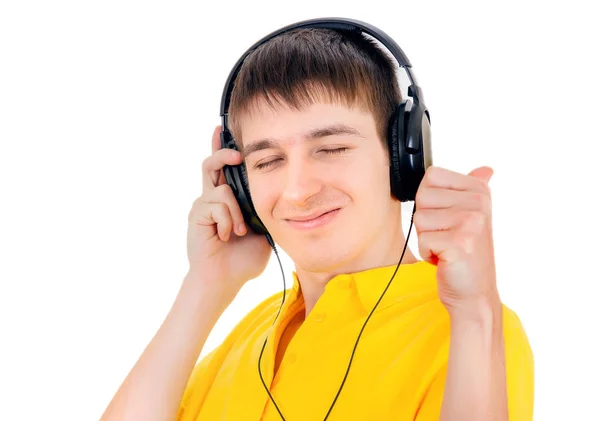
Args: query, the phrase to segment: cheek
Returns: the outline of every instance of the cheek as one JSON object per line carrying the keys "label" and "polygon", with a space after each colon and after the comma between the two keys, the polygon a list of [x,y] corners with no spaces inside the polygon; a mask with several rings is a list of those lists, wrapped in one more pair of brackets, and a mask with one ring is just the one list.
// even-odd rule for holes
{"label": "cheek", "polygon": [[[390,190],[389,167],[369,167],[357,172],[359,174],[353,176],[352,182],[355,199],[362,208],[369,209],[376,213],[387,208],[388,201],[390,200]],[[378,209],[373,209],[375,207]]]}
{"label": "cheek", "polygon": [[249,183],[252,200],[253,205],[261,220],[269,219],[272,215],[272,210],[276,203],[279,196],[278,187],[272,183],[264,182],[260,180],[254,180],[250,179]]}
{"label": "cheek", "polygon": [[371,163],[366,166],[364,162],[360,165],[355,167],[350,171],[345,171],[345,176],[349,185],[354,186],[354,188],[363,192],[369,192],[374,193],[384,186],[381,186],[384,184],[389,184],[389,167],[376,165],[376,163]]}

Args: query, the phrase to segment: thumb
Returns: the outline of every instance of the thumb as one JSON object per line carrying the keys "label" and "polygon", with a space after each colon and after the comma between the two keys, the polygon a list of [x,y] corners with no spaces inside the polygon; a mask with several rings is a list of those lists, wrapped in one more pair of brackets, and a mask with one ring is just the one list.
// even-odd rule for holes
{"label": "thumb", "polygon": [[487,166],[482,166],[470,172],[468,175],[475,177],[483,181],[487,184],[490,180],[494,172],[492,168]]}

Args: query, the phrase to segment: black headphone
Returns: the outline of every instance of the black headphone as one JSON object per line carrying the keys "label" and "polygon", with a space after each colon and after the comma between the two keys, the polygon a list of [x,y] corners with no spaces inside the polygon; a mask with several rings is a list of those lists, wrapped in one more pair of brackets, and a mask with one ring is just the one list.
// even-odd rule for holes
{"label": "black headphone", "polygon": [[[424,102],[421,88],[417,84],[416,79],[411,70],[412,65],[402,50],[392,38],[379,29],[369,24],[352,19],[334,18],[317,18],[288,25],[265,36],[249,48],[236,63],[228,76],[222,96],[220,114],[222,119],[221,148],[238,149],[228,127],[228,110],[235,79],[245,58],[260,45],[285,32],[300,28],[320,28],[358,32],[372,36],[389,50],[400,66],[407,73],[410,83],[408,90],[409,98],[405,99],[398,105],[390,119],[387,141],[390,159],[390,171],[391,193],[402,202],[414,200],[420,183],[426,170],[432,163],[430,116]],[[265,235],[273,247],[273,240],[257,214],[251,199],[245,164],[234,166],[224,166],[223,170],[226,181],[233,191],[242,212],[245,222],[256,233]]]}

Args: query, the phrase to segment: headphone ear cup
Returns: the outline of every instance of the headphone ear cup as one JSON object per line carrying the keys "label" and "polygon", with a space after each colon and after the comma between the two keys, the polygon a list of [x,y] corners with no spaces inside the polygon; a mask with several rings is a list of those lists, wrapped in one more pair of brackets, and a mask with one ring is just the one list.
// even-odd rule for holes
{"label": "headphone ear cup", "polygon": [[234,166],[224,166],[223,169],[228,185],[231,187],[237,202],[239,206],[245,221],[249,228],[256,233],[262,235],[267,234],[267,230],[258,216],[255,209],[252,201],[247,177],[245,164],[244,163]]}
{"label": "headphone ear cup", "polygon": [[404,146],[405,132],[405,110],[407,103],[407,99],[397,106],[395,111],[390,120],[389,126],[388,143],[388,151],[390,162],[390,182],[391,192],[394,197],[402,202],[406,201],[403,192],[403,186],[401,172],[401,158]]}
{"label": "headphone ear cup", "polygon": [[[232,166],[226,165],[222,168],[227,183],[232,190],[242,213],[244,220],[250,229],[256,233],[263,235],[269,233],[258,216],[256,212],[251,198],[245,163],[243,161],[241,164]],[[236,145],[228,131],[222,131],[221,138],[222,147],[238,150]]]}
{"label": "headphone ear cup", "polygon": [[430,127],[428,114],[422,103],[418,103],[411,108],[410,112],[406,113],[405,128],[406,137],[404,142],[401,147],[400,163],[401,175],[404,182],[403,190],[403,194],[406,200],[415,200],[417,191],[424,176],[426,168],[430,163],[431,158],[430,154],[430,150],[424,150],[424,143],[430,144]]}
{"label": "headphone ear cup", "polygon": [[251,203],[251,200],[249,184],[248,180],[246,167],[244,162],[241,162],[243,163],[239,165],[241,184],[245,194],[248,198]]}
{"label": "headphone ear cup", "polygon": [[428,113],[421,103],[414,103],[410,100],[404,100],[397,108],[391,121],[389,141],[390,161],[390,180],[392,193],[400,202],[414,201],[420,184],[424,176],[426,168],[431,164],[431,139],[429,117]]}

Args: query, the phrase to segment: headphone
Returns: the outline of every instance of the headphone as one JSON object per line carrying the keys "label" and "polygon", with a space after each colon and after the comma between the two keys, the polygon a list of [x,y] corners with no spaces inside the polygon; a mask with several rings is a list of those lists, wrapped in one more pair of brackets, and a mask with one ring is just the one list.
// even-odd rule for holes
{"label": "headphone", "polygon": [[[401,202],[414,201],[420,183],[426,170],[432,163],[430,116],[424,102],[422,92],[411,69],[412,65],[398,44],[388,35],[381,30],[367,23],[352,19],[334,18],[318,18],[303,21],[283,27],[265,36],[249,48],[236,63],[228,76],[222,96],[220,108],[222,127],[220,136],[222,148],[238,149],[231,133],[228,128],[228,110],[235,79],[245,58],[259,46],[282,33],[301,28],[322,28],[334,30],[351,31],[369,35],[385,46],[409,77],[408,97],[397,105],[389,123],[387,141],[390,160],[390,174],[391,194]],[[230,186],[239,205],[246,223],[255,233],[265,235],[273,247],[273,240],[258,215],[252,202],[245,164],[245,163],[233,166],[225,165],[223,170],[226,182]]]}
{"label": "headphone", "polygon": [[[385,33],[372,25],[352,19],[332,18],[318,18],[299,22],[286,26],[267,35],[250,47],[237,62],[229,74],[222,96],[220,111],[222,122],[222,128],[220,136],[222,148],[238,149],[227,125],[228,119],[228,109],[235,79],[245,58],[260,45],[285,32],[301,28],[321,28],[369,35],[385,46],[407,74],[410,82],[408,89],[408,98],[403,100],[396,106],[393,114],[390,118],[386,138],[390,159],[390,182],[392,195],[401,202],[414,201],[418,188],[427,168],[432,165],[431,137],[429,112],[424,103],[422,92],[411,69],[411,64],[401,48]],[[241,209],[245,222],[255,233],[265,235],[269,243],[277,256],[282,273],[284,285],[282,302],[274,322],[278,319],[286,294],[285,275],[273,240],[257,214],[251,199],[245,164],[232,166],[226,165],[223,170],[226,181],[231,188]],[[399,262],[387,286],[365,321],[355,343],[345,375],[324,420],[328,418],[339,396],[347,378],[357,345],[367,323],[392,282],[401,263],[407,247],[413,223],[411,217],[411,223]],[[260,362],[269,336],[266,336],[258,361],[258,371],[264,387],[280,416],[285,421],[283,414],[271,394],[262,376]]]}

